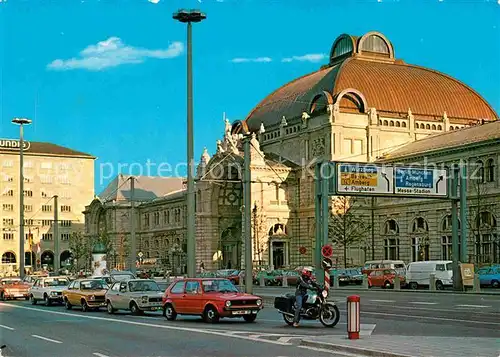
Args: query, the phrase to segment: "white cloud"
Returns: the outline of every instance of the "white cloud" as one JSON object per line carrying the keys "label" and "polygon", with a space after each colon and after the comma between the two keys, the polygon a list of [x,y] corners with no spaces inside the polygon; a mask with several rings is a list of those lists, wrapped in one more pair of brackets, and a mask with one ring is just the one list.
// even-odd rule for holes
{"label": "white cloud", "polygon": [[84,69],[92,71],[99,71],[107,68],[114,67],[124,64],[136,64],[144,62],[148,58],[165,59],[177,57],[182,54],[184,50],[184,46],[182,42],[174,42],[166,49],[151,50],[125,45],[119,37],[111,37],[106,40],[100,42],[95,45],[90,45],[80,52],[79,56],[64,60],[62,59],[57,59],[47,65],[47,68],[53,70],[63,70]]}
{"label": "white cloud", "polygon": [[265,63],[272,62],[272,59],[269,57],[259,57],[255,58],[234,58],[229,62],[236,63]]}
{"label": "white cloud", "polygon": [[150,2],[154,4],[157,4],[161,1],[159,0],[147,0]]}
{"label": "white cloud", "polygon": [[283,57],[282,62],[287,63],[295,61],[306,62],[318,62],[328,57],[324,54],[307,54],[305,55],[299,56],[295,56],[284,58]]}

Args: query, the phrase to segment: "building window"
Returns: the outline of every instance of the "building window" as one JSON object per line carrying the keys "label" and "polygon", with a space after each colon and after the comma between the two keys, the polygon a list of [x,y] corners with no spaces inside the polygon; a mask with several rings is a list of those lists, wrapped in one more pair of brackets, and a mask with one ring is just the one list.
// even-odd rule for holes
{"label": "building window", "polygon": [[71,206],[67,205],[62,205],[61,208],[61,212],[71,212]]}
{"label": "building window", "polygon": [[14,164],[12,160],[5,160],[7,161],[3,161],[3,165],[1,165],[5,168],[10,168],[14,166]]}
{"label": "building window", "polygon": [[2,255],[2,264],[15,264],[16,262],[16,257],[14,253],[10,252],[7,252]]}
{"label": "building window", "polygon": [[71,234],[69,233],[62,233],[61,236],[61,240],[64,241],[68,241],[70,238]]}
{"label": "building window", "polygon": [[399,260],[400,252],[400,248],[399,239],[395,238],[384,239],[385,260]]}
{"label": "building window", "polygon": [[33,206],[31,205],[24,205],[24,212],[32,212],[33,210]]}
{"label": "building window", "polygon": [[11,176],[4,174],[2,176],[2,181],[5,182],[13,182],[14,180],[15,179]]}
{"label": "building window", "polygon": [[32,219],[24,219],[24,225],[27,226],[34,226],[34,220]]}
{"label": "building window", "polygon": [[27,161],[23,163],[23,167],[26,168],[33,168],[33,162],[31,161]]}
{"label": "building window", "polygon": [[52,181],[52,176],[50,175],[40,175],[40,180],[42,184],[52,184],[53,180]]}
{"label": "building window", "polygon": [[14,191],[11,189],[6,190],[3,194],[3,196],[13,197],[14,195]]}
{"label": "building window", "polygon": [[71,220],[61,220],[60,222],[60,226],[63,227],[71,227],[72,224]]}
{"label": "building window", "polygon": [[10,218],[3,218],[3,225],[6,226],[13,226],[14,224],[14,219]]}
{"label": "building window", "polygon": [[149,215],[147,212],[145,215],[144,213],[143,219],[143,223],[145,228],[149,227],[149,223],[150,219],[149,220]]}
{"label": "building window", "polygon": [[3,239],[6,240],[14,240],[14,233],[3,233]]}
{"label": "building window", "polygon": [[62,198],[67,199],[71,199],[71,193],[68,191],[63,191],[61,195]]}
{"label": "building window", "polygon": [[59,169],[63,171],[66,171],[71,169],[71,164],[69,163],[62,163],[59,165]]}
{"label": "building window", "polygon": [[492,159],[490,159],[487,161],[485,173],[487,183],[488,182],[494,182],[495,180],[495,169],[494,160]]}
{"label": "building window", "polygon": [[52,240],[53,238],[53,234],[51,233],[43,233],[42,236],[42,240],[47,241]]}
{"label": "building window", "polygon": [[53,208],[53,206],[51,205],[42,205],[42,212],[52,212]]}
{"label": "building window", "polygon": [[[42,221],[42,226],[45,227],[51,226],[52,224],[52,220],[42,220],[41,223]],[[52,207],[51,205],[50,207]]]}
{"label": "building window", "polygon": [[484,183],[485,181],[485,171],[484,164],[481,160],[477,160],[479,161],[476,161],[473,173],[471,178],[479,181],[479,183]]}
{"label": "building window", "polygon": [[415,219],[413,223],[412,232],[417,232],[421,231],[424,232],[428,232],[429,230],[428,224],[426,220],[424,218],[420,217],[419,217]]}
{"label": "building window", "polygon": [[411,262],[420,261],[425,261],[429,260],[430,252],[430,246],[429,241],[427,236],[419,236],[411,238]]}
{"label": "building window", "polygon": [[69,180],[68,176],[62,175],[58,177],[58,181],[60,184],[64,184],[66,185],[70,184],[70,180]]}
{"label": "building window", "polygon": [[387,221],[386,220],[384,232],[386,235],[391,234],[399,234],[399,227],[397,223],[394,219],[391,219]]}
{"label": "building window", "polygon": [[41,192],[41,197],[43,198],[47,198],[48,196],[48,194],[46,192],[42,191]]}
{"label": "building window", "polygon": [[25,197],[31,197],[33,196],[33,192],[30,190],[24,190],[23,192]]}
{"label": "building window", "polygon": [[475,228],[475,262],[484,264],[499,263],[500,261],[500,243],[497,231],[497,220],[490,211],[483,211],[476,217]]}
{"label": "building window", "polygon": [[1,205],[3,206],[3,211],[14,211],[14,205],[12,204],[5,204]]}
{"label": "building window", "polygon": [[52,163],[50,162],[42,162],[41,165],[41,169],[52,169]]}
{"label": "building window", "polygon": [[168,222],[168,211],[163,211],[163,223],[165,226]]}
{"label": "building window", "polygon": [[161,225],[160,224],[160,214],[159,212],[155,212],[153,216],[154,221],[154,225],[157,226]]}

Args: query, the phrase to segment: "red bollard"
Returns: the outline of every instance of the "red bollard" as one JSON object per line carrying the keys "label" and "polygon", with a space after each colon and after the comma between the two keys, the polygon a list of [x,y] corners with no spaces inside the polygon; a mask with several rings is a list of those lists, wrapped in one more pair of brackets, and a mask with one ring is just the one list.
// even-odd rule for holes
{"label": "red bollard", "polygon": [[348,320],[347,329],[349,339],[359,339],[360,327],[360,296],[357,295],[347,296],[347,316]]}

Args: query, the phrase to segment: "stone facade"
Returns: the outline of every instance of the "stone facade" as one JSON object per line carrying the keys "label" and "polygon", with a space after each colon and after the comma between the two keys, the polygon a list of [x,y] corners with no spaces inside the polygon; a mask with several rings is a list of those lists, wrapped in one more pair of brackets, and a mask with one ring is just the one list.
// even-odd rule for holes
{"label": "stone facade", "polygon": [[[196,181],[196,264],[206,269],[241,268],[244,256],[242,202],[242,176],[243,158],[241,128],[247,127],[253,133],[251,146],[252,252],[254,266],[281,268],[314,264],[315,249],[314,164],[319,160],[374,162],[399,149],[433,135],[456,132],[485,120],[494,120],[498,117],[483,99],[460,82],[436,72],[409,65],[395,59],[392,45],[382,34],[370,33],[360,38],[343,35],[333,44],[330,63],[316,72],[293,81],[279,89],[261,102],[244,121],[225,122],[223,138],[217,141],[217,151],[211,158],[206,149],[201,155]],[[411,251],[411,240],[429,242],[429,258],[441,258],[441,221],[450,206],[443,202],[376,200],[374,257],[381,258],[393,254],[391,249],[385,247],[389,234],[384,227],[388,217],[395,216],[400,237],[399,257],[408,261],[419,259]],[[179,225],[141,226],[141,250],[153,257],[167,255],[173,241],[179,239],[181,250],[185,251],[185,195],[180,193],[142,202],[137,209],[137,223],[142,224],[145,215],[160,217],[179,208],[182,219]],[[361,265],[372,250],[370,236],[359,246],[349,247],[346,264]],[[371,199],[362,199],[362,219],[371,219]],[[335,258],[339,264],[345,263],[339,247],[335,247]],[[178,261],[166,260],[169,270],[178,267]],[[498,152],[483,154],[498,158]],[[417,221],[416,232],[408,231]],[[492,208],[492,213],[498,217],[498,208]],[[102,201],[98,204],[110,207],[110,203]],[[436,92],[439,96],[430,98],[428,94]],[[457,100],[457,93],[467,99]],[[437,160],[453,160],[448,156]],[[422,94],[422,82],[427,92]],[[335,201],[333,196],[330,201],[332,207]],[[468,107],[463,106],[464,101],[470,103]],[[92,217],[90,206],[88,216]]]}

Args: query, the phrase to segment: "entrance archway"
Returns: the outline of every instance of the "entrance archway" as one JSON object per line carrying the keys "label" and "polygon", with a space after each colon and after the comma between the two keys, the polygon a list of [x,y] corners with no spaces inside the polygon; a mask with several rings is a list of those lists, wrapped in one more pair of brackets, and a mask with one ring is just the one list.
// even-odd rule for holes
{"label": "entrance archway", "polygon": [[62,268],[71,265],[72,259],[72,253],[68,250],[64,250],[60,255],[60,267]]}
{"label": "entrance archway", "polygon": [[16,257],[15,253],[8,251],[10,252],[7,252],[3,253],[2,258],[2,264],[16,264]]}
{"label": "entrance archway", "polygon": [[48,251],[44,251],[41,255],[41,262],[42,266],[45,265],[50,266],[48,267],[53,267],[54,261],[54,254],[52,251],[46,250]]}
{"label": "entrance archway", "polygon": [[219,268],[226,269],[239,269],[241,261],[241,237],[237,228],[231,227],[223,231],[221,236],[222,254],[222,266]]}
{"label": "entrance archway", "polygon": [[289,264],[289,238],[287,234],[287,229],[285,225],[281,223],[276,223],[269,231],[269,259],[270,263],[274,269],[281,269]]}

